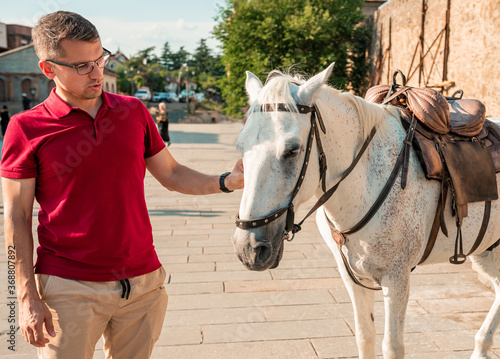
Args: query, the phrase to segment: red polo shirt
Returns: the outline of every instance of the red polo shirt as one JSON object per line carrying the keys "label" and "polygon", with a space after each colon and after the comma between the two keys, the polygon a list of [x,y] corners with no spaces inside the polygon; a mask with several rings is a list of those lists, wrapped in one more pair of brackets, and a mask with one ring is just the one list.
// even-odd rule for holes
{"label": "red polo shirt", "polygon": [[68,105],[53,90],[48,99],[34,108],[12,117],[4,141],[1,164],[1,177],[17,179],[37,177],[35,197],[40,206],[38,232],[39,244],[35,272],[77,280],[96,281],[113,281],[145,274],[157,269],[160,265],[153,243],[152,231],[144,196],[145,158],[155,155],[165,147],[151,116],[139,100],[103,92],[102,103],[95,120],[86,112]]}

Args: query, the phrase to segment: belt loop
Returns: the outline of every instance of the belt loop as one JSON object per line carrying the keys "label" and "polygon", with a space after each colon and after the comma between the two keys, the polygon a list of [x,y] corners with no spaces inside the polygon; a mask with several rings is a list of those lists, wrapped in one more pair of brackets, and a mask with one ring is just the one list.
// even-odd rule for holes
{"label": "belt loop", "polygon": [[127,301],[129,298],[129,297],[131,289],[130,283],[128,279],[123,279],[119,281],[122,286],[122,293],[121,298],[125,298]]}

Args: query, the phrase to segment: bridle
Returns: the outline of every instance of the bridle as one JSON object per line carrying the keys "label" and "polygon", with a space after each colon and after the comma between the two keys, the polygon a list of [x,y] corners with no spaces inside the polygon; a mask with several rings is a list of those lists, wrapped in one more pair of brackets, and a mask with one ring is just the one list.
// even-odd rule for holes
{"label": "bridle", "polygon": [[[283,240],[292,241],[295,234],[301,230],[301,226],[308,217],[329,200],[341,183],[353,170],[368,147],[376,132],[376,127],[372,128],[371,132],[365,140],[363,145],[351,164],[345,171],[335,185],[326,192],[326,179],[327,161],[322,145],[316,120],[317,118],[323,134],[327,134],[324,123],[316,105],[306,106],[296,104],[298,112],[304,114],[311,113],[311,126],[309,134],[304,162],[297,182],[293,191],[291,199],[288,205],[264,217],[253,219],[243,220],[239,218],[239,212],[236,216],[235,221],[237,228],[248,230],[261,227],[270,223],[287,213],[286,226],[283,235]],[[352,234],[363,228],[374,216],[388,195],[396,179],[401,168],[401,188],[405,188],[408,170],[409,153],[416,126],[416,120],[413,116],[399,155],[391,173],[384,187],[372,206],[361,220],[349,230],[338,231],[325,213],[326,219],[343,260],[347,271],[353,282],[365,288],[373,290],[381,290],[380,286],[374,288],[366,286],[360,282],[353,272],[341,248],[346,242],[345,235]],[[299,224],[294,224],[295,216],[293,201],[301,188],[309,162],[310,155],[312,148],[312,143],[315,136],[319,155],[320,169],[320,175],[322,183],[323,194]],[[293,112],[288,105],[281,103],[276,105],[265,104],[261,106],[261,111],[276,111]],[[387,97],[383,104],[388,103],[393,97]],[[292,237],[288,236],[291,231]]]}
{"label": "bridle", "polygon": [[[283,236],[283,240],[292,241],[295,234],[301,230],[301,226],[309,216],[330,199],[337,189],[342,181],[350,174],[359,161],[377,131],[374,127],[364,143],[362,147],[349,167],[343,174],[335,186],[326,191],[326,179],[327,161],[320,138],[317,120],[322,132],[326,135],[326,129],[320,113],[316,105],[306,106],[296,104],[299,113],[304,114],[311,113],[311,123],[304,161],[298,180],[293,190],[291,199],[288,205],[264,217],[245,220],[239,219],[239,212],[236,216],[235,221],[237,228],[248,230],[258,228],[268,224],[276,220],[286,213],[286,224]],[[297,224],[295,224],[295,215],[293,201],[298,193],[303,183],[309,162],[314,136],[316,139],[320,169],[320,179],[322,183],[322,189],[324,193],[303,219]],[[261,111],[275,111],[292,112],[291,107],[282,103],[275,105],[267,104],[261,106]],[[372,208],[359,224],[352,228],[357,231],[363,227],[374,215],[381,203],[376,208]],[[351,229],[349,233],[355,233]]]}
{"label": "bridle", "polygon": [[[321,116],[316,106],[306,106],[297,104],[296,106],[298,113],[303,114],[311,113],[311,117],[310,121],[311,125],[308,137],[305,156],[298,180],[293,190],[291,199],[288,205],[275,211],[267,216],[255,219],[243,220],[239,218],[239,212],[236,216],[235,220],[237,228],[246,229],[251,229],[260,227],[268,224],[279,218],[286,213],[286,225],[284,233],[284,239],[291,241],[296,233],[301,230],[301,226],[307,217],[297,224],[294,223],[295,215],[293,202],[299,191],[303,183],[308,166],[313,144],[314,137],[316,137],[316,143],[319,157],[320,173],[320,179],[322,183],[323,192],[326,190],[326,176],[327,164],[326,157],[324,152],[319,134],[318,124],[324,134],[326,134],[326,129]],[[283,103],[279,103],[275,105],[267,104],[261,106],[260,110],[263,112],[277,111],[288,112],[293,112],[292,107]],[[292,237],[288,237],[291,231]]]}

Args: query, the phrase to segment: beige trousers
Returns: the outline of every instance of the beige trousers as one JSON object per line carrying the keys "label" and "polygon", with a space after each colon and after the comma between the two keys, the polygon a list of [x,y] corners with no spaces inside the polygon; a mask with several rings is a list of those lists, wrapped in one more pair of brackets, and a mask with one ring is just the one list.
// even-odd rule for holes
{"label": "beige trousers", "polygon": [[45,359],[93,359],[95,346],[102,335],[104,339],[104,349],[107,359],[126,359],[149,358],[161,331],[167,307],[168,298],[164,285],[166,274],[161,266],[158,270],[139,277],[129,278],[130,288],[129,299],[122,298],[123,288],[120,281],[100,282],[77,281],[44,274],[35,276],[39,293],[51,311],[57,337],[50,337],[45,331],[45,335],[51,342],[42,348],[38,348],[38,357]]}

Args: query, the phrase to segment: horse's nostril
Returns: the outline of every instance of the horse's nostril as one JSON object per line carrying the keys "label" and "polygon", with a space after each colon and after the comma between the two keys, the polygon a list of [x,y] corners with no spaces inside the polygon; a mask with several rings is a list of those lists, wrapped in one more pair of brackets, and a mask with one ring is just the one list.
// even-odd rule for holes
{"label": "horse's nostril", "polygon": [[271,248],[271,246],[267,244],[259,244],[255,249],[257,262],[260,263],[264,263],[270,258],[272,253]]}

